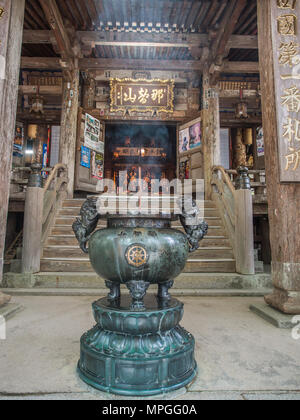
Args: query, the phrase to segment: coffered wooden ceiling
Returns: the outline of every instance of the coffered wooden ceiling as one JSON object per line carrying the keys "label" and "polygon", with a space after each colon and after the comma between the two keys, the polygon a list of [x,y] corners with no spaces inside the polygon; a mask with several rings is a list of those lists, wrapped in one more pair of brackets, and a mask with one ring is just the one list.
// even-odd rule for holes
{"label": "coffered wooden ceiling", "polygon": [[[223,24],[231,6],[233,16],[239,4],[244,4],[232,31],[232,35],[241,35],[255,38],[257,34],[257,23],[256,0],[138,0],[58,0],[57,6],[65,25],[83,34],[84,31],[95,31],[99,36],[103,35],[103,41],[111,40],[111,42],[92,42],[92,48],[84,50],[83,56],[91,58],[122,59],[167,60],[193,60],[198,58],[189,45],[184,45],[185,40],[189,41],[190,37],[194,35],[207,35],[208,45],[214,38]],[[29,43],[28,36],[24,38],[22,56],[27,57],[58,57],[59,53],[50,38],[41,42],[39,37],[34,37],[34,31],[45,33],[51,29],[40,0],[26,0],[26,6],[24,26],[25,33],[33,32]],[[242,45],[237,44],[228,49],[225,54],[228,61],[258,62],[258,48],[246,48]],[[121,43],[122,37],[132,41],[127,45]],[[152,45],[138,45],[142,38]],[[170,40],[169,46],[158,42],[160,38],[165,41]]]}

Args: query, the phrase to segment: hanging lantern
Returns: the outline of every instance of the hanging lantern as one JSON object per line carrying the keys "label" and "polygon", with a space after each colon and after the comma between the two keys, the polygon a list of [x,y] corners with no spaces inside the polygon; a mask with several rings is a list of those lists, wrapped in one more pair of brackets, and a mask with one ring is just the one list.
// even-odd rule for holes
{"label": "hanging lantern", "polygon": [[248,118],[248,116],[247,103],[243,102],[243,92],[241,88],[240,92],[240,96],[241,102],[239,102],[236,106],[236,117],[240,119],[243,118]]}
{"label": "hanging lantern", "polygon": [[44,110],[43,108],[44,104],[44,100],[42,96],[38,93],[40,89],[38,84],[37,89],[37,93],[32,99],[30,113],[43,114],[44,114]]}
{"label": "hanging lantern", "polygon": [[28,127],[28,133],[27,133],[29,138],[32,139],[36,139],[37,137],[38,126],[34,124],[29,124]]}
{"label": "hanging lantern", "polygon": [[252,145],[253,143],[253,132],[252,128],[246,128],[244,131],[244,144],[247,145]]}
{"label": "hanging lantern", "polygon": [[44,100],[42,96],[38,95],[36,95],[32,100],[30,112],[33,113],[37,113],[44,114],[44,110],[43,108],[44,104]]}

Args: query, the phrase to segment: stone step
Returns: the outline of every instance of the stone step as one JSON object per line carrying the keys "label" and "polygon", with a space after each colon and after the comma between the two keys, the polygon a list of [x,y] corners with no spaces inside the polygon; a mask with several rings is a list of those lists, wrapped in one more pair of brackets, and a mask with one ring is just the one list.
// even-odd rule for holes
{"label": "stone step", "polygon": [[[64,207],[60,209],[58,213],[58,216],[71,216],[75,218],[79,216],[80,210],[80,208],[78,207]],[[203,214],[204,218],[211,216],[218,216],[218,210],[215,208],[208,207],[203,210]]]}
{"label": "stone step", "polygon": [[[175,280],[172,290],[179,289],[239,289],[251,289],[272,288],[271,274],[259,274],[248,276],[241,275],[236,273],[181,273]],[[35,275],[36,283],[34,288],[99,288],[106,289],[104,279],[91,272],[84,272],[80,273],[68,272],[42,272]]]}
{"label": "stone step", "polygon": [[[56,225],[52,228],[50,236],[57,235],[66,235],[73,236],[74,238],[74,233],[71,225]],[[227,235],[223,226],[217,226],[211,225],[210,227],[209,225],[208,235],[205,237],[216,236],[227,236]],[[107,227],[105,225],[98,225],[98,229]],[[183,227],[178,227],[179,230],[184,231]],[[176,229],[177,227],[171,226]]]}
{"label": "stone step", "polygon": [[[107,295],[108,291],[107,289],[93,288],[45,288],[23,289],[10,289],[6,292],[13,296],[95,296],[95,300],[103,296]],[[175,297],[195,296],[204,297],[262,297],[271,293],[271,288],[265,289],[220,289],[216,290],[210,289],[197,289],[194,288],[190,289],[171,289],[171,295]],[[150,286],[149,291],[152,293],[156,293],[156,286]],[[122,292],[127,295],[130,293],[128,291],[125,287]]]}
{"label": "stone step", "polygon": [[[57,225],[51,229],[51,233],[50,236],[57,235],[65,235],[63,236],[69,235],[66,237],[73,237],[75,236],[71,226]],[[218,236],[227,237],[227,234],[223,226],[209,226],[208,232],[206,238]],[[100,226],[102,225],[98,225],[99,229],[103,228],[103,230],[106,226],[107,225]],[[183,233],[184,231],[182,227],[177,230],[181,230]],[[177,228],[178,227],[171,226],[175,229],[177,229]]]}
{"label": "stone step", "polygon": [[[46,257],[41,258],[41,272],[55,271],[56,272],[93,272],[92,268],[87,255],[82,257],[64,258],[52,257],[54,258]],[[218,259],[214,258],[192,259],[191,257],[188,261],[183,272],[195,273],[202,272],[216,272],[218,273],[235,272],[235,260],[232,258],[220,258]]]}
{"label": "stone step", "polygon": [[[62,206],[64,208],[72,207],[81,208],[86,199],[68,199],[63,201]],[[210,207],[215,208],[216,206],[214,201],[208,200],[203,201],[205,202],[198,202],[199,207]]]}
{"label": "stone step", "polygon": [[[81,258],[86,256],[77,244],[77,246],[68,245],[70,246],[49,245],[44,248],[43,253],[43,258],[72,258],[77,257]],[[233,253],[232,248],[228,247],[205,247],[201,244],[202,246],[196,251],[190,255],[190,259],[205,258],[213,259],[224,258],[233,258]]]}
{"label": "stone step", "polygon": [[[69,216],[58,216],[55,221],[55,226],[72,226],[76,218],[77,217]],[[216,216],[209,216],[211,217],[206,217],[205,220],[208,224],[210,226],[222,226],[222,221],[220,217]],[[172,223],[172,227],[175,228],[182,228],[182,226],[179,221],[176,221]],[[107,224],[106,220],[100,220],[98,224],[99,227],[105,227],[108,225]]]}
{"label": "stone step", "polygon": [[[46,246],[52,245],[61,246],[75,246],[79,247],[77,239],[75,237],[74,233],[68,236],[63,234],[59,235],[50,235],[47,241]],[[201,247],[212,246],[225,246],[229,247],[230,243],[228,239],[224,236],[206,236],[201,242]]]}

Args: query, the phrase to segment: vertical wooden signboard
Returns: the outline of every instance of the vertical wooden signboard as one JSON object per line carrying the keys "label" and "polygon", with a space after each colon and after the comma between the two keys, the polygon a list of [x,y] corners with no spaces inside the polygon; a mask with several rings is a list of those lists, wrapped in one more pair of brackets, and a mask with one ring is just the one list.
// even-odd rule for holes
{"label": "vertical wooden signboard", "polygon": [[278,146],[280,174],[280,182],[300,182],[300,30],[299,26],[300,12],[300,0],[273,0],[272,7],[272,29],[274,64],[275,86],[277,119],[278,129]]}
{"label": "vertical wooden signboard", "polygon": [[9,31],[10,13],[11,9],[10,5],[11,1],[9,0],[1,0],[0,3],[0,83],[3,84],[5,78],[6,68],[6,56],[8,37]]}

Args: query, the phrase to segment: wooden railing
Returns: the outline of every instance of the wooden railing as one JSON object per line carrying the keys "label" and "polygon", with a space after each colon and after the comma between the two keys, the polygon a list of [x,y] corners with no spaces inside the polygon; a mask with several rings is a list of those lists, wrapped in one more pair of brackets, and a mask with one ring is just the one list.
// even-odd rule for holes
{"label": "wooden railing", "polygon": [[22,259],[22,271],[28,273],[35,273],[40,271],[40,262],[43,244],[47,238],[51,226],[61,202],[66,196],[66,189],[68,181],[67,169],[65,165],[61,164],[57,164],[54,168],[43,168],[43,172],[50,172],[49,176],[43,188],[36,186],[30,186],[30,181],[26,193],[24,220],[23,252]]}
{"label": "wooden railing", "polygon": [[[253,193],[253,203],[258,204],[267,204],[267,194],[266,177],[265,170],[249,170],[248,173],[249,173],[250,183]],[[238,174],[236,170],[226,170],[226,172],[229,176],[232,182],[234,183],[236,178]]]}
{"label": "wooden railing", "polygon": [[228,234],[231,245],[233,249],[236,260],[236,269],[238,273],[245,274],[255,274],[254,261],[253,219],[252,198],[252,194],[250,189],[242,189],[236,190],[228,174],[222,166],[215,166],[212,171],[212,199],[214,200],[221,215],[222,220]]}
{"label": "wooden railing", "polygon": [[[42,245],[47,238],[48,234],[57,210],[60,206],[61,202],[66,196],[66,188],[68,181],[68,176],[67,169],[66,165],[62,164],[57,164],[52,170],[50,167],[50,172],[51,171],[43,189],[44,193],[43,204],[42,234]],[[48,171],[48,169],[43,169],[43,173]]]}
{"label": "wooden railing", "polygon": [[228,233],[230,242],[233,248],[235,255],[236,253],[235,228],[235,189],[228,175],[225,171],[223,167],[219,166],[215,166],[213,169],[212,180],[212,198],[216,203],[221,215],[224,224]]}

